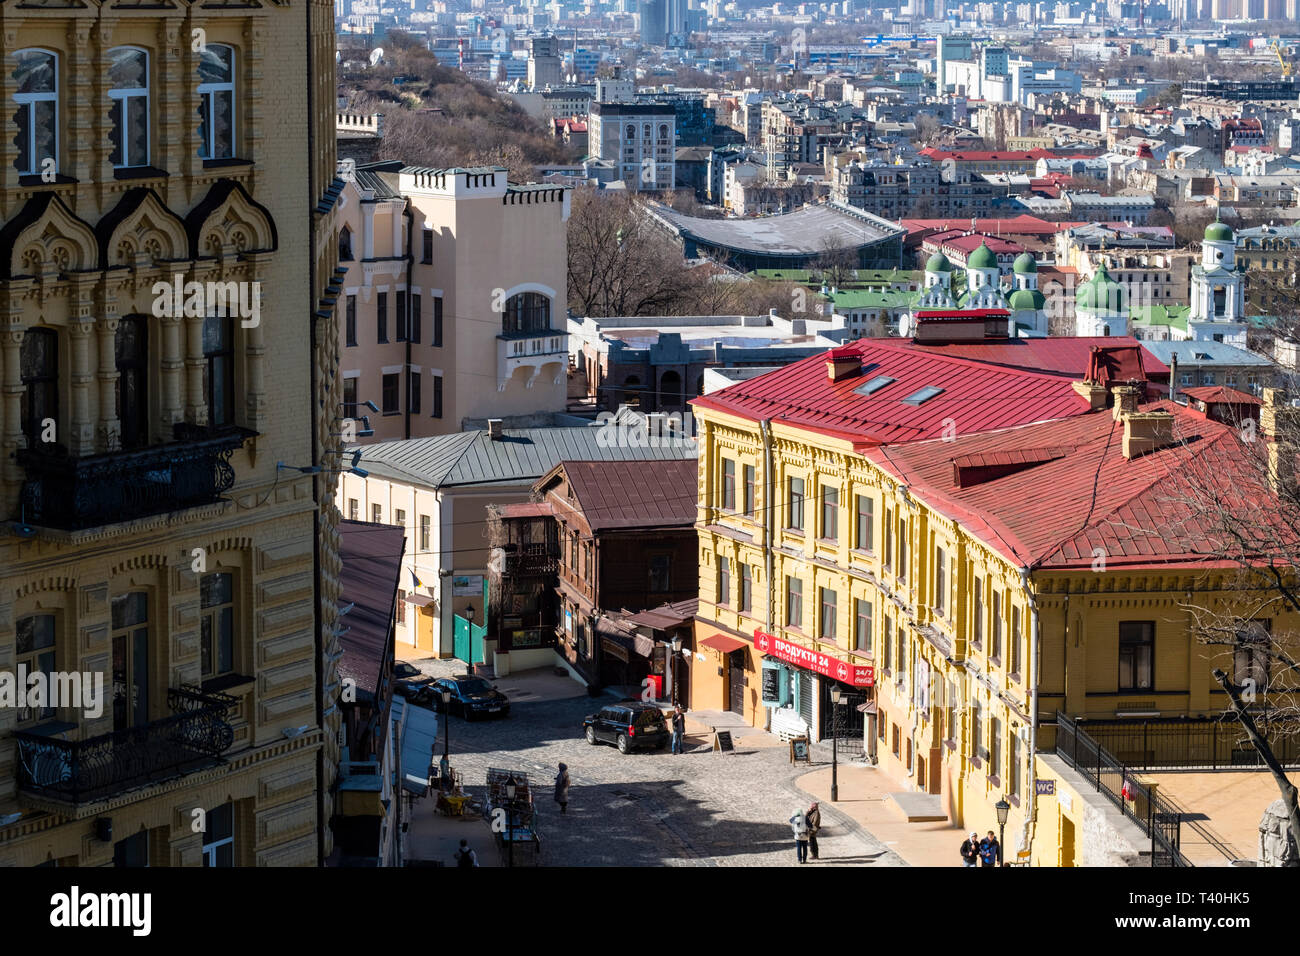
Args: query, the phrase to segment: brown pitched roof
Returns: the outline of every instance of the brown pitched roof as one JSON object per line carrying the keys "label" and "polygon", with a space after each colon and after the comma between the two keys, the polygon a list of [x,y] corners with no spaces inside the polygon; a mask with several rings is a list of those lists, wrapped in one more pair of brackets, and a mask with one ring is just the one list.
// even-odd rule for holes
{"label": "brown pitched roof", "polygon": [[386,657],[391,658],[393,651],[389,641],[394,613],[394,598],[398,588],[405,538],[403,528],[344,519],[340,524],[340,606],[354,605],[340,620],[346,630],[338,639],[343,653],[338,665],[340,677],[355,679],[357,688],[364,694],[373,695],[376,691]]}
{"label": "brown pitched roof", "polygon": [[566,461],[562,465],[579,508],[592,530],[691,526],[696,518],[697,461],[693,460],[668,460],[664,461]]}

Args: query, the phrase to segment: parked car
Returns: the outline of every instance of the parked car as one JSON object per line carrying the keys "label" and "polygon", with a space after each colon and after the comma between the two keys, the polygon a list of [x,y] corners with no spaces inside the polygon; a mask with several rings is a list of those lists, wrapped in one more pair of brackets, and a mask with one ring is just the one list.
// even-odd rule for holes
{"label": "parked car", "polygon": [[396,661],[393,670],[395,684],[394,689],[397,694],[418,705],[428,705],[431,700],[431,690],[433,679],[406,661]]}
{"label": "parked car", "polygon": [[654,704],[638,701],[626,701],[604,707],[598,713],[584,717],[583,726],[587,741],[593,745],[603,742],[614,743],[623,754],[640,749],[660,749],[668,743],[670,735],[661,710]]}
{"label": "parked car", "polygon": [[440,713],[444,711],[442,695],[445,690],[451,693],[446,709],[468,720],[481,716],[508,716],[510,704],[509,699],[485,679],[469,675],[455,677],[437,679],[430,687],[433,706]]}

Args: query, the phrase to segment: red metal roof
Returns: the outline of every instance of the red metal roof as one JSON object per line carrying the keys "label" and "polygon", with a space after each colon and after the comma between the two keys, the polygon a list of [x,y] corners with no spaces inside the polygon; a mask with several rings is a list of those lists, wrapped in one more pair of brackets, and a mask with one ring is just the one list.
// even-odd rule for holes
{"label": "red metal roof", "polygon": [[[901,480],[918,499],[953,519],[1016,565],[1055,569],[1091,566],[1101,553],[1108,567],[1224,564],[1232,545],[1220,539],[1179,482],[1195,481],[1198,487],[1211,488],[1228,509],[1261,510],[1261,528],[1269,523],[1277,504],[1262,483],[1260,463],[1250,456],[1265,454],[1263,441],[1245,446],[1233,428],[1207,420],[1167,401],[1142,408],[1174,413],[1174,444],[1129,460],[1122,455],[1124,427],[1107,409],[1063,420],[974,435],[867,450],[865,455]],[[958,485],[960,462],[990,461],[1018,453],[1037,462],[999,474],[972,475],[975,480]],[[1043,454],[1049,446],[1063,455]]]}
{"label": "red metal roof", "polygon": [[[1156,382],[1168,381],[1169,368],[1131,336],[1087,337],[1063,336],[1059,337],[1000,339],[977,342],[937,343],[903,341],[903,346],[978,362],[1082,380],[1089,369],[1094,349],[1101,348],[1113,365],[1114,376],[1107,381],[1126,381],[1135,378]],[[1139,362],[1144,375],[1134,374],[1133,368]]]}
{"label": "red metal roof", "polygon": [[1206,403],[1242,404],[1245,405],[1262,405],[1261,399],[1239,390],[1223,386],[1196,387],[1179,388],[1179,393]]}
{"label": "red metal roof", "polygon": [[[859,339],[840,348],[855,350],[862,358],[861,372],[830,382],[824,354],[803,359],[790,365],[693,400],[693,405],[725,412],[754,421],[767,419],[868,445],[934,438],[954,430],[961,434],[1081,414],[1089,407],[1065,377],[975,361],[940,347],[916,346],[903,340]],[[902,401],[929,386],[943,391],[915,405]],[[855,391],[878,376],[894,380],[866,395]]]}
{"label": "red metal roof", "polygon": [[906,218],[900,221],[901,225],[909,231],[909,240],[913,233],[922,232],[927,234],[961,229],[994,234],[1052,236],[1064,230],[1082,225],[1082,222],[1056,222],[1048,221],[1026,214],[1002,219],[990,218],[974,220],[974,226],[970,219],[955,218],[935,219]]}
{"label": "red metal roof", "polygon": [[986,245],[996,254],[1010,255],[1026,251],[1023,244],[988,234],[966,230],[952,230],[954,231],[933,234],[926,237],[923,244],[938,248],[951,249],[959,253],[969,255],[982,245]]}

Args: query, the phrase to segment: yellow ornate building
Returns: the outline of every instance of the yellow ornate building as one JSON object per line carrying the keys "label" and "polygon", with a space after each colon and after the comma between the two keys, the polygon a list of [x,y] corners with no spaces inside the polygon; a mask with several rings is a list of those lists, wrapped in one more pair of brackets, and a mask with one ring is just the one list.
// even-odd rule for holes
{"label": "yellow ornate building", "polygon": [[[841,736],[846,722],[881,768],[909,789],[938,795],[954,823],[983,833],[998,828],[994,804],[1007,800],[1006,858],[1024,850],[1034,865],[1072,865],[1083,860],[1084,800],[1069,801],[1073,778],[1054,755],[1057,713],[1101,723],[1122,760],[1137,718],[1192,719],[1223,713],[1228,699],[1210,672],[1222,666],[1237,683],[1257,673],[1261,659],[1197,643],[1191,605],[1221,613],[1248,606],[1276,632],[1297,622],[1273,600],[1235,590],[1237,569],[1193,523],[1177,482],[1195,459],[1223,475],[1241,471],[1241,443],[1232,429],[1169,403],[1140,406],[1138,390],[1080,382],[926,355],[906,346],[863,340],[695,401],[700,433],[700,602],[695,647],[706,659],[692,670],[691,707],[732,709],[757,726],[792,735]],[[1226,767],[1235,745],[1225,732],[1217,759]],[[1035,797],[1035,780],[1053,781],[1053,794]],[[829,690],[835,686],[854,707],[833,706]]]}
{"label": "yellow ornate building", "polygon": [[[334,303],[338,295],[332,7],[317,0],[296,6],[270,0],[250,4],[80,5],[56,2],[0,6],[0,326],[0,771],[0,865],[315,865],[328,857],[339,749],[337,512],[331,501],[339,467]],[[11,693],[35,673],[58,690],[42,698]]]}

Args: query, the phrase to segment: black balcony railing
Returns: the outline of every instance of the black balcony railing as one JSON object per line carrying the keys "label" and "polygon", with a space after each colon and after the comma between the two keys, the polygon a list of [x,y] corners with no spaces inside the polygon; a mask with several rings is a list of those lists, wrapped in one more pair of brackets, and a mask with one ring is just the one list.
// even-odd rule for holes
{"label": "black balcony railing", "polygon": [[203,692],[191,685],[168,690],[168,705],[173,714],[150,723],[86,739],[68,741],[18,730],[12,734],[18,743],[18,790],[75,805],[97,801],[106,797],[216,765],[233,742],[234,731],[226,716],[237,701],[228,695]]}
{"label": "black balcony railing", "polygon": [[254,432],[239,427],[217,430],[177,425],[175,442],[142,449],[75,458],[65,454],[20,450],[17,457],[27,476],[21,495],[22,513],[16,517],[29,524],[71,530],[96,527],[213,503],[234,485],[235,475],[229,458]]}
{"label": "black balcony railing", "polygon": [[503,573],[510,576],[547,575],[557,573],[559,562],[559,555],[545,544],[526,544],[513,551],[507,550],[504,556]]}
{"label": "black balcony railing", "polygon": [[1157,792],[1135,780],[1135,768],[1125,764],[1091,738],[1083,729],[1083,722],[1077,721],[1057,711],[1056,753],[1083,776],[1140,828],[1151,840],[1151,866],[1156,867],[1180,867],[1190,865],[1180,853],[1180,835],[1182,814],[1176,806],[1160,797]]}
{"label": "black balcony railing", "polygon": [[[1192,769],[1265,768],[1263,761],[1233,716],[1190,718],[1158,718],[1127,720],[1088,720],[1081,725],[1092,739],[1131,768],[1144,770],[1167,769]],[[1278,761],[1288,769],[1300,769],[1300,740],[1288,728],[1271,729],[1265,734]]]}

